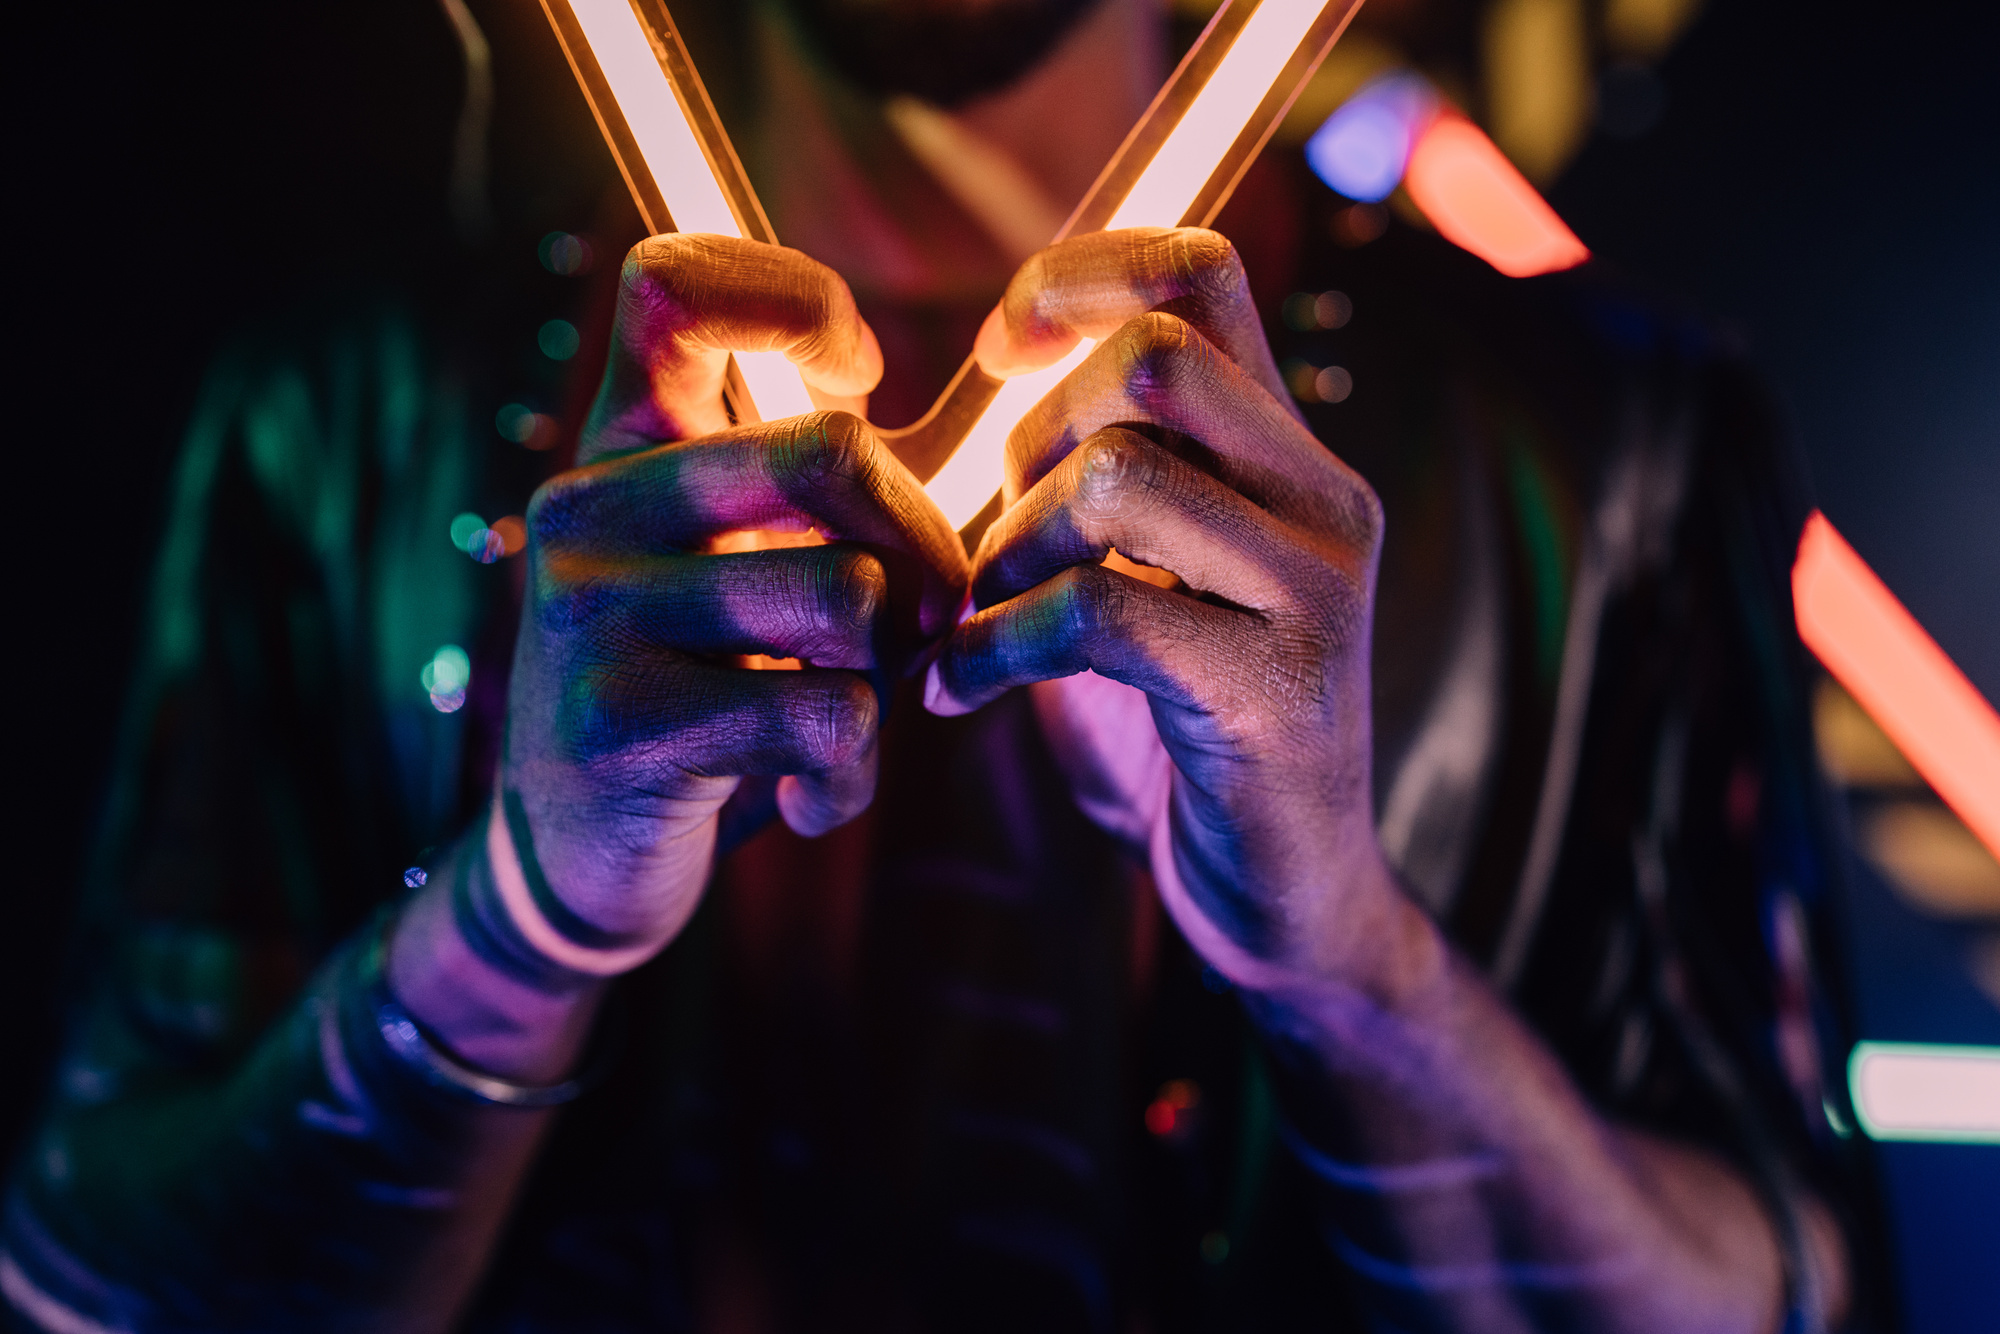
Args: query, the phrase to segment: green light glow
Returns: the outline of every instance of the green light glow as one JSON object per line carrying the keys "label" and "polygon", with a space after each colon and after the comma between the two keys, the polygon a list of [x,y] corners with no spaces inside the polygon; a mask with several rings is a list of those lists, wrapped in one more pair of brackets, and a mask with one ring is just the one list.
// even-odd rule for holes
{"label": "green light glow", "polygon": [[555,361],[566,361],[575,356],[580,346],[580,334],[573,324],[565,320],[555,319],[543,324],[538,333],[537,343],[544,355]]}
{"label": "green light glow", "polygon": [[448,644],[439,648],[420,673],[420,681],[426,692],[435,695],[450,695],[464,690],[470,682],[470,663],[468,654],[459,646]]}
{"label": "green light glow", "polygon": [[459,514],[451,521],[450,534],[453,545],[461,551],[471,552],[470,544],[474,538],[485,531],[486,527],[485,521],[477,514],[468,512]]}

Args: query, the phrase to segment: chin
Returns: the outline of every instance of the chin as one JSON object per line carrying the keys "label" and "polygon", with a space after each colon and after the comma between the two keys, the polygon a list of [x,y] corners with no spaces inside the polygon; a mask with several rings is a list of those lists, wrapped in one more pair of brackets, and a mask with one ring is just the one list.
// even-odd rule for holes
{"label": "chin", "polygon": [[879,95],[907,94],[949,107],[1004,88],[1030,71],[1099,0],[783,0],[813,50],[830,68],[854,84]]}

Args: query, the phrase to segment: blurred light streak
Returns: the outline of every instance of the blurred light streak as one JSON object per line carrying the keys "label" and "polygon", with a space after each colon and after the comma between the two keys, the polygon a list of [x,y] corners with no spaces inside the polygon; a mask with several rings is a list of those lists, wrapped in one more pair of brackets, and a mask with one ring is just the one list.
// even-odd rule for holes
{"label": "blurred light streak", "polygon": [[1404,70],[1378,79],[1363,87],[1352,99],[1334,111],[1306,143],[1305,152],[1309,166],[1328,186],[1351,199],[1373,203],[1388,197],[1401,181],[1414,144],[1437,114],[1438,99],[1428,80]]}
{"label": "blurred light streak", "polygon": [[1792,575],[1795,615],[1801,638],[1987,848],[2000,857],[2000,716],[1828,521],[1816,510],[1804,526]]}
{"label": "blurred light streak", "polygon": [[1850,1095],[1863,1131],[1874,1140],[1974,1143],[2000,1143],[2000,1047],[1860,1042],[1853,1048],[1848,1065]]}
{"label": "blurred light streak", "polygon": [[1412,151],[1404,182],[1411,198],[1442,235],[1510,277],[1529,277],[1572,268],[1589,258],[1590,252],[1484,133],[1462,116],[1447,114],[1436,118]]}
{"label": "blurred light streak", "polygon": [[1588,131],[1594,101],[1583,0],[1496,0],[1487,7],[1482,37],[1487,96],[1485,121],[1501,150],[1529,177],[1546,183],[1571,159]]}

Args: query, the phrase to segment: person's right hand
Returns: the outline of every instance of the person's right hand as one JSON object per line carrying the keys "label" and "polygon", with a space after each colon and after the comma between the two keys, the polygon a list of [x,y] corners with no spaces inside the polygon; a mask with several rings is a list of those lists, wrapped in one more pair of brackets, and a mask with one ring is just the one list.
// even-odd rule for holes
{"label": "person's right hand", "polygon": [[[746,776],[777,777],[776,806],[792,829],[814,836],[853,818],[873,797],[878,719],[887,692],[924,645],[948,632],[966,582],[961,540],[915,479],[856,417],[835,410],[756,426],[729,427],[720,395],[729,352],[782,350],[827,399],[856,401],[880,378],[881,354],[841,279],[797,251],[712,236],[666,234],[641,243],[627,258],[607,375],[582,439],[579,468],[545,484],[528,508],[528,584],[511,685],[503,784],[522,801],[540,871],[564,908],[615,940],[665,943],[692,912],[715,855],[719,813]],[[787,532],[824,543],[740,551],[743,530]],[[750,670],[738,654],[801,659],[800,671]]]}

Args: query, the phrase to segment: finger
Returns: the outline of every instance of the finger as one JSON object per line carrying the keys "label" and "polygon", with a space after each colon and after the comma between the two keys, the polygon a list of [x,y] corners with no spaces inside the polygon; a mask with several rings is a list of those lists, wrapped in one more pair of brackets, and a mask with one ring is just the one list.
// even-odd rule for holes
{"label": "finger", "polygon": [[1137,433],[1113,426],[1092,436],[987,529],[974,562],[974,605],[990,607],[1028,590],[1070,566],[1102,560],[1112,549],[1137,563],[1173,572],[1198,591],[1263,611],[1276,607],[1309,573],[1307,554],[1281,525],[1237,493]]}
{"label": "finger", "polygon": [[1205,604],[1179,593],[1162,590],[1099,564],[1072,567],[1016,598],[975,614],[948,639],[926,678],[925,705],[934,714],[951,715],[975,710],[1016,686],[1073,675],[1086,669],[1135,687],[1160,700],[1189,709],[1202,709],[1254,656],[1250,651],[1260,634],[1261,622],[1250,613]]}
{"label": "finger", "polygon": [[861,761],[879,726],[879,696],[863,675],[847,671],[760,672],[711,664],[667,652],[637,657],[623,653],[605,656],[573,672],[559,705],[559,729],[575,761],[641,789],[670,786],[678,775],[721,777],[829,772]]}
{"label": "finger", "polygon": [[1169,314],[1151,314],[1131,319],[1028,412],[1009,434],[1006,487],[1009,503],[1019,499],[1084,440],[1107,426],[1140,423],[1157,426],[1198,444],[1210,454],[1203,465],[1223,483],[1285,520],[1318,530],[1330,527],[1354,540],[1368,540],[1379,525],[1379,507],[1368,484],[1329,451],[1275,399],[1185,321]]}
{"label": "finger", "polygon": [[700,234],[668,234],[641,241],[626,257],[604,383],[585,430],[579,456],[587,461],[608,452],[707,434],[728,426],[720,396],[729,352],[780,351],[795,364],[809,384],[837,397],[867,394],[881,377],[882,361],[876,337],[861,318],[844,281],[830,269],[795,250],[733,238]]}
{"label": "finger", "polygon": [[616,560],[589,553],[557,552],[538,571],[534,613],[545,632],[567,635],[590,628],[641,653],[671,648],[704,655],[759,655],[800,659],[814,666],[868,671],[875,667],[878,620],[887,603],[888,574],[879,558],[863,549],[842,545],[785,548],[719,556],[678,555]]}
{"label": "finger", "polygon": [[805,417],[741,428],[685,445],[667,446],[573,471],[542,487],[529,506],[528,527],[538,551],[652,552],[692,550],[719,533],[742,529],[817,527],[830,540],[861,543],[914,563],[922,578],[914,614],[923,635],[940,634],[949,626],[965,583],[966,564],[962,541],[913,476],[858,420],[844,413],[817,413]]}
{"label": "finger", "polygon": [[879,766],[879,744],[870,744],[858,760],[834,769],[787,776],[779,781],[776,791],[777,808],[788,827],[805,838],[818,837],[848,822],[867,808],[874,794]]}
{"label": "finger", "polygon": [[1135,316],[1161,310],[1183,317],[1283,403],[1289,399],[1270,352],[1240,258],[1229,241],[1218,233],[1200,228],[1135,228],[1089,234],[1056,243],[1030,258],[1014,276],[999,306],[987,317],[974,347],[984,371],[1003,378],[1051,364],[1072,348],[1079,337],[1104,338]]}

